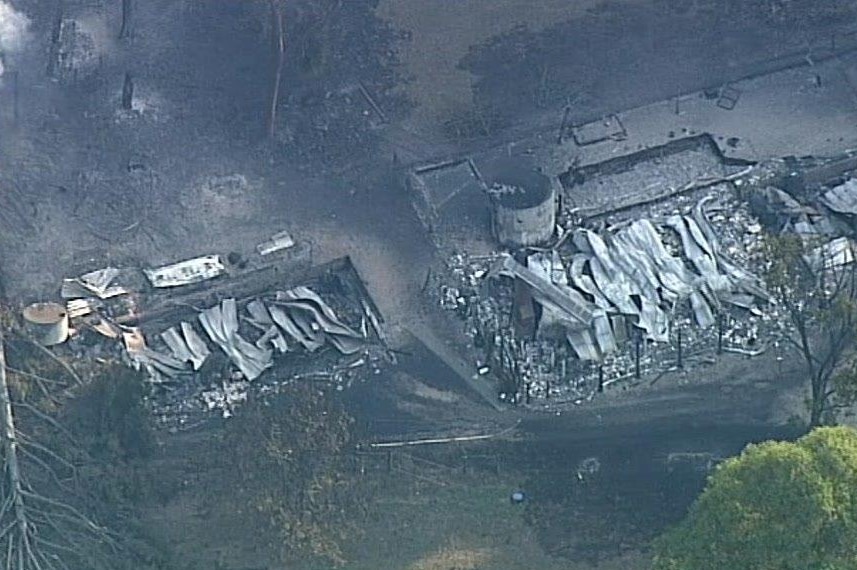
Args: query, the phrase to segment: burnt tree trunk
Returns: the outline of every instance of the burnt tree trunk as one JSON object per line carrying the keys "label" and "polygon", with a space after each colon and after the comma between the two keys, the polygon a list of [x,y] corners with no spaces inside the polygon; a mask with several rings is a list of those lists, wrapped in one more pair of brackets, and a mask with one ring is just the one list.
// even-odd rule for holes
{"label": "burnt tree trunk", "polygon": [[131,21],[133,8],[132,0],[122,0],[122,10],[121,25],[119,35],[119,39],[127,38],[130,34]]}
{"label": "burnt tree trunk", "polygon": [[12,557],[17,568],[23,569],[27,567],[27,559],[32,556],[31,529],[24,501],[24,486],[22,480],[18,451],[19,447],[16,427],[15,426],[10,392],[7,379],[4,338],[0,331],[0,423],[0,434],[4,458],[4,474],[7,491],[7,497],[2,507],[3,511],[11,507],[13,514],[13,528],[9,530],[13,535],[8,538],[8,545],[19,545]]}
{"label": "burnt tree trunk", "polygon": [[285,36],[284,15],[281,7],[277,0],[271,0],[271,8],[272,28],[274,37],[275,66],[268,118],[268,136],[273,139],[276,131],[276,121],[282,77],[282,73],[285,61]]}
{"label": "burnt tree trunk", "polygon": [[131,111],[133,108],[133,102],[134,86],[133,79],[130,73],[126,73],[124,79],[122,95],[122,108],[127,111]]}

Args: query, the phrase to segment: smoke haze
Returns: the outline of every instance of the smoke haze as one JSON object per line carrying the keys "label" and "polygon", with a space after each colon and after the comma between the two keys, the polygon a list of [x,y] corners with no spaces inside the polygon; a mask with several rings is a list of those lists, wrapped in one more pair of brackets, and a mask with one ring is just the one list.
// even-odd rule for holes
{"label": "smoke haze", "polygon": [[0,76],[4,71],[4,63],[9,57],[22,50],[27,40],[29,26],[30,22],[27,16],[17,10],[7,3],[0,0]]}

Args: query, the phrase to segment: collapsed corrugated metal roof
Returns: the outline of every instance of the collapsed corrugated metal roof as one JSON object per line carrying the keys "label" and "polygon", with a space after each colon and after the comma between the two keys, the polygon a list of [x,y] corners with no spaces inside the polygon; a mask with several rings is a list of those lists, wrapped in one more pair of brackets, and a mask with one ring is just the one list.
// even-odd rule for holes
{"label": "collapsed corrugated metal roof", "polygon": [[199,370],[209,355],[210,351],[203,341],[189,323],[182,322],[179,329],[172,327],[161,333],[161,337],[170,349],[174,357],[183,362],[191,362],[194,370]]}
{"label": "collapsed corrugated metal roof", "polygon": [[551,303],[560,309],[573,320],[578,322],[585,326],[592,322],[594,307],[574,291],[569,289],[563,289],[551,282],[542,275],[531,270],[515,261],[510,255],[504,255],[499,264],[495,269],[495,273],[519,278],[534,290],[534,297],[541,303],[545,301]]}
{"label": "collapsed corrugated metal roof", "polygon": [[857,215],[857,179],[849,179],[844,183],[831,189],[821,196],[820,200],[822,204],[831,210],[840,214]]}
{"label": "collapsed corrugated metal roof", "polygon": [[[286,309],[287,315],[279,315],[274,316],[275,321],[284,323],[284,329],[287,333],[297,337],[298,341],[308,347],[323,344],[324,337],[338,350],[344,354],[353,354],[366,346],[363,336],[346,325],[339,319],[329,305],[323,301],[319,295],[307,287],[299,286],[284,292],[277,292],[274,303]],[[303,341],[300,335],[295,335],[295,330],[289,320],[294,323],[303,335]],[[270,309],[272,314],[277,307],[271,305]]]}
{"label": "collapsed corrugated metal roof", "polygon": [[237,308],[235,299],[224,299],[221,304],[202,311],[198,316],[199,320],[210,339],[221,348],[247,379],[252,381],[261,375],[263,371],[272,365],[272,354],[270,350],[261,349],[245,340],[238,332],[238,321]]}
{"label": "collapsed corrugated metal roof", "polygon": [[578,229],[572,233],[572,242],[577,250],[567,268],[557,252],[530,254],[525,268],[509,256],[504,256],[493,272],[519,279],[533,290],[533,297],[543,308],[540,331],[558,324],[566,328],[567,339],[580,360],[598,360],[617,349],[616,336],[625,332],[613,330],[609,315],[627,315],[648,340],[668,343],[671,315],[677,301],[689,302],[697,325],[704,328],[714,325],[721,301],[751,309],[756,299],[768,301],[769,297],[760,280],[732,262],[721,252],[718,238],[707,217],[704,200],[698,203],[691,216],[672,215],[665,220],[664,227],[672,229],[679,238],[684,259],[669,253],[656,227],[648,220],[635,221],[605,238],[590,230]]}
{"label": "collapsed corrugated metal roof", "polygon": [[[286,274],[286,283],[302,279],[332,296],[329,300],[305,285],[277,293],[274,289],[282,274],[275,272],[236,271],[236,280],[206,291],[195,288],[183,291],[140,292],[140,270],[108,268],[63,281],[62,291],[70,317],[79,320],[73,324],[77,331],[94,331],[124,345],[125,362],[146,372],[153,387],[150,395],[162,421],[188,422],[190,411],[198,411],[201,399],[206,400],[205,410],[217,399],[216,407],[228,407],[232,398],[218,399],[218,395],[230,393],[239,398],[274,362],[273,354],[297,353],[283,358],[281,373],[271,375],[261,390],[276,390],[287,383],[305,378],[325,379],[341,387],[347,387],[366,370],[377,370],[386,353],[381,320],[349,259],[343,258],[297,275]],[[226,272],[219,256],[211,255],[143,271],[153,287],[176,287],[210,279]],[[200,323],[181,321],[177,317],[200,305],[205,306],[228,290],[246,298],[246,302],[230,298],[204,310],[194,309]],[[260,250],[263,255],[289,246],[291,237],[280,231]],[[131,291],[115,284],[117,280],[123,285],[134,283],[137,294],[114,300],[109,298]],[[305,350],[321,352],[317,357],[299,354]],[[330,277],[335,276],[339,290],[331,289]],[[369,342],[371,327],[377,334],[377,342]],[[129,328],[128,323],[136,323],[139,328]]]}
{"label": "collapsed corrugated metal roof", "polygon": [[125,331],[122,335],[127,354],[137,369],[144,368],[152,382],[159,383],[175,379],[185,372],[184,362],[171,356],[160,353],[148,347],[144,336],[138,328]]}
{"label": "collapsed corrugated metal roof", "polygon": [[[310,352],[318,350],[328,342],[342,354],[351,355],[366,347],[365,338],[342,322],[331,308],[318,294],[306,287],[297,287],[288,291],[277,293],[274,301],[251,300],[247,305],[248,318],[243,319],[264,332],[253,344],[239,334],[238,306],[235,299],[230,298],[199,313],[198,318],[209,339],[222,350],[248,380],[254,380],[273,364],[272,349],[284,354],[290,350],[287,337],[293,340]],[[141,332],[125,333],[126,349],[134,361],[144,364],[156,380],[164,376],[175,378],[184,368],[184,363],[190,362],[194,370],[199,370],[210,354],[209,348],[190,323],[182,322],[179,327],[172,327],[159,334],[172,354],[161,354],[147,347]]]}
{"label": "collapsed corrugated metal roof", "polygon": [[153,287],[159,288],[176,287],[200,282],[214,278],[226,272],[219,255],[208,255],[153,269],[144,269],[145,274]]}
{"label": "collapsed corrugated metal roof", "polygon": [[839,237],[815,248],[806,256],[806,260],[815,271],[825,270],[830,271],[855,263],[855,245],[854,241],[846,237]]}
{"label": "collapsed corrugated metal roof", "polygon": [[602,238],[590,230],[577,230],[573,237],[573,242],[584,254],[589,256],[587,260],[596,287],[613,306],[616,312],[637,317],[637,325],[644,330],[650,339],[660,341],[665,340],[668,332],[666,316],[654,301],[656,291],[650,280],[657,282],[654,275],[646,275],[646,268],[634,262],[630,246],[620,241],[609,248]]}
{"label": "collapsed corrugated metal roof", "polygon": [[96,297],[102,300],[129,293],[127,289],[118,285],[110,286],[120,273],[119,269],[112,267],[109,267],[87,273],[77,278],[67,278],[63,280],[61,291],[62,299],[76,299],[90,297]]}

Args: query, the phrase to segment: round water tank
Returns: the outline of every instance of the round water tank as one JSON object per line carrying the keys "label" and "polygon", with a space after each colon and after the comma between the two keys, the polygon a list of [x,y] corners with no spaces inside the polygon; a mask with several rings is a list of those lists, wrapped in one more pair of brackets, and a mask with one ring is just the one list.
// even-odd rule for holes
{"label": "round water tank", "polygon": [[50,346],[62,343],[68,338],[69,328],[68,314],[64,306],[56,303],[35,303],[24,308],[23,315],[26,326],[36,342],[45,346]]}
{"label": "round water tank", "polygon": [[556,189],[549,177],[531,167],[515,163],[508,163],[499,169],[493,178],[493,183],[489,191],[492,198],[492,225],[496,238],[505,245],[513,247],[520,247],[540,244],[550,239],[554,232],[556,211]]}

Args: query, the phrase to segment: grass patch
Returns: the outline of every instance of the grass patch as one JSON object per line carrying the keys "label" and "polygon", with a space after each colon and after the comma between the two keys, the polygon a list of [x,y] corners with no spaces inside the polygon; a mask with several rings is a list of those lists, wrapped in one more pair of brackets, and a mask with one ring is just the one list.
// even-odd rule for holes
{"label": "grass patch", "polygon": [[[389,477],[389,481],[383,481],[366,523],[363,535],[345,547],[347,562],[343,568],[350,570],[482,570],[492,569],[513,570],[581,570],[590,568],[588,564],[550,557],[538,545],[535,534],[525,520],[523,506],[510,504],[509,496],[516,484],[496,478],[483,478],[451,483],[446,487],[419,485]],[[625,570],[642,570],[647,567],[634,560],[624,559],[616,567]],[[601,570],[611,567],[609,563],[600,565]]]}

